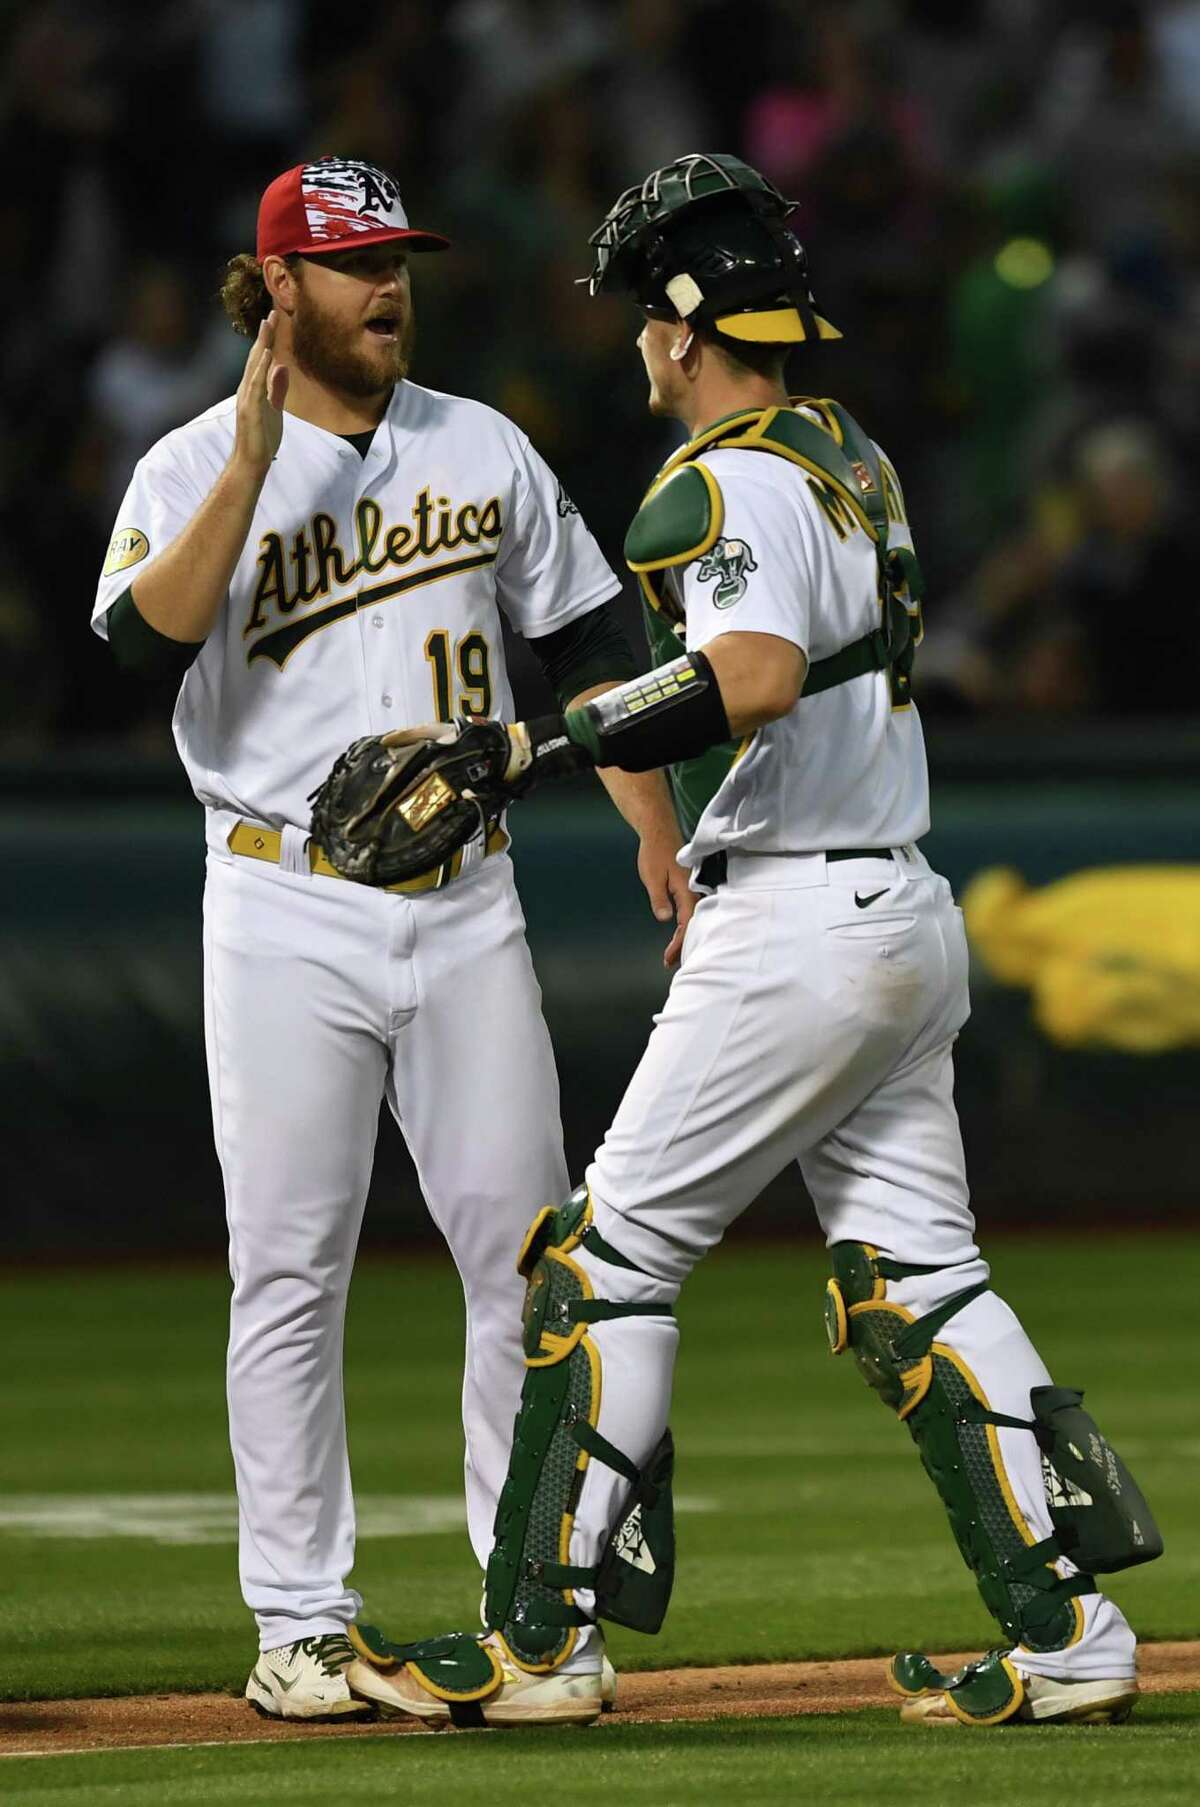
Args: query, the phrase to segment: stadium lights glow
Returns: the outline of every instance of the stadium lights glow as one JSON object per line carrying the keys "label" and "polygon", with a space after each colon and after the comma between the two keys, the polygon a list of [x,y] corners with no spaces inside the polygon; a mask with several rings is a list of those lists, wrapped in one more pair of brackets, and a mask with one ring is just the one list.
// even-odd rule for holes
{"label": "stadium lights glow", "polygon": [[994,267],[997,274],[1008,285],[1018,289],[1031,290],[1046,282],[1054,272],[1054,257],[1048,246],[1039,240],[1026,237],[1015,237],[1002,246],[995,256]]}

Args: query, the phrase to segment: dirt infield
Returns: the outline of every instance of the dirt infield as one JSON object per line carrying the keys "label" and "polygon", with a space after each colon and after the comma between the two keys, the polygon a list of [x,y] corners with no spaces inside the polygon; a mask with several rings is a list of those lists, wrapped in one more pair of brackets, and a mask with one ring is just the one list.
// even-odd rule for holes
{"label": "dirt infield", "polygon": [[[0,1756],[54,1755],[110,1748],[165,1747],[357,1736],[389,1737],[419,1734],[424,1729],[408,1721],[309,1725],[261,1719],[238,1698],[219,1694],[162,1694],[139,1697],[0,1704]],[[885,1681],[882,1658],[737,1666],[628,1674],[620,1679],[618,1724],[825,1713],[895,1704]],[[1140,1680],[1144,1693],[1200,1690],[1200,1641],[1144,1645],[1140,1652]],[[967,1658],[958,1653],[940,1659],[943,1667],[955,1667]]]}

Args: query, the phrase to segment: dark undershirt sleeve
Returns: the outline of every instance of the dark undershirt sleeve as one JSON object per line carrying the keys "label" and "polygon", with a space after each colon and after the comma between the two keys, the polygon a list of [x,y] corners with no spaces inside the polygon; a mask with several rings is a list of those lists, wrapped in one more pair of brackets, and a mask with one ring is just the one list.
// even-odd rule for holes
{"label": "dark undershirt sleeve", "polygon": [[560,707],[564,708],[583,691],[602,682],[622,683],[639,675],[639,669],[622,629],[605,603],[548,634],[528,638],[528,644],[542,666]]}
{"label": "dark undershirt sleeve", "polygon": [[162,634],[142,616],[135,603],[131,588],[127,588],[110,607],[107,616],[108,637],[117,666],[123,673],[154,681],[170,677],[181,678],[199,653],[204,643],[181,642]]}

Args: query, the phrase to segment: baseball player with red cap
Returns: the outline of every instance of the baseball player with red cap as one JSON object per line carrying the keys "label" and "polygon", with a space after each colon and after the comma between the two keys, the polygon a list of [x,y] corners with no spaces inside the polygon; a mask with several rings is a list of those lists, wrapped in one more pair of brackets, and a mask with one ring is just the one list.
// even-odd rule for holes
{"label": "baseball player with red cap", "polygon": [[[407,257],[446,249],[444,237],[410,227],[393,177],[364,161],[326,159],[285,171],[261,197],[256,254],[232,259],[222,294],[232,324],[254,340],[238,392],[156,443],[134,470],[105,561],[91,621],[125,670],[181,678],[173,732],[206,821],[208,860],[204,913],[206,1039],[215,1137],[226,1193],[233,1283],[227,1393],[239,1503],[241,1584],[261,1637],[246,1699],[271,1716],[318,1718],[364,1711],[345,1686],[349,1626],[362,1601],[347,1582],[355,1545],[341,1375],[343,1318],[383,1098],[401,1127],[429,1209],[459,1265],[468,1311],[463,1405],[468,1531],[484,1562],[521,1385],[519,1246],[532,1199],[558,1199],[566,1186],[555,1071],[502,826],[426,877],[385,891],[342,881],[308,837],[309,795],[349,740],[429,720],[512,715],[500,619],[530,640],[563,707],[630,677],[636,668],[607,606],[619,586],[573,504],[522,432],[487,406],[410,382],[414,314]],[[640,838],[639,870],[659,919],[679,918],[666,957],[674,960],[692,902],[675,856],[680,837],[662,776],[610,772],[604,782]]]}

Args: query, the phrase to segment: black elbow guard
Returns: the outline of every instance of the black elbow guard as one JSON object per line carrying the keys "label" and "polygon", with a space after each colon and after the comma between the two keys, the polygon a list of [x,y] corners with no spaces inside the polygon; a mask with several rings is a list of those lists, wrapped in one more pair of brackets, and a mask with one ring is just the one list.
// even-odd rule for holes
{"label": "black elbow guard", "polygon": [[584,690],[604,682],[624,682],[637,677],[639,669],[623,632],[613,615],[609,604],[605,603],[550,634],[529,639],[528,644],[541,663],[561,709]]}
{"label": "black elbow guard", "polygon": [[198,655],[204,643],[179,642],[164,635],[147,622],[138,609],[131,588],[126,588],[109,609],[107,619],[109,643],[117,666],[123,673],[152,681],[172,677],[180,679]]}
{"label": "black elbow guard", "polygon": [[610,690],[565,715],[566,734],[599,766],[614,765],[628,771],[648,771],[692,758],[731,738],[731,731],[715,674],[704,652],[691,652],[631,682]]}

